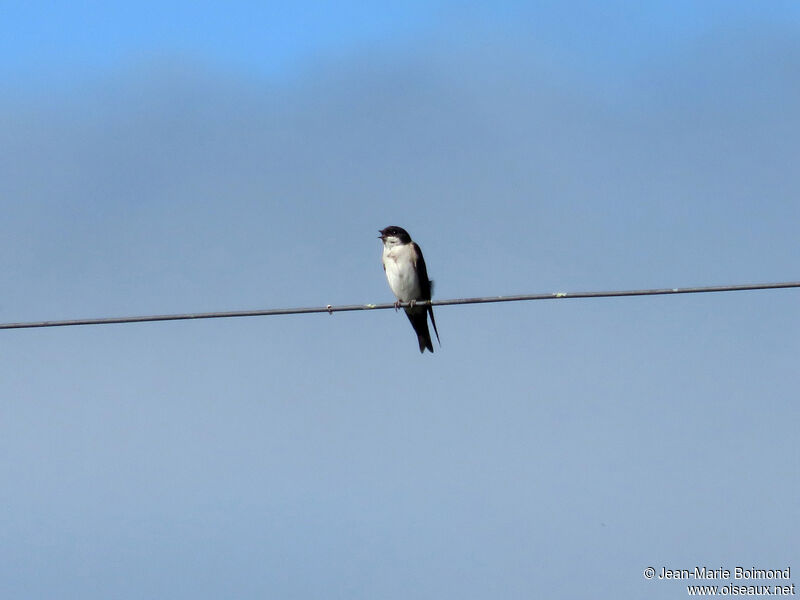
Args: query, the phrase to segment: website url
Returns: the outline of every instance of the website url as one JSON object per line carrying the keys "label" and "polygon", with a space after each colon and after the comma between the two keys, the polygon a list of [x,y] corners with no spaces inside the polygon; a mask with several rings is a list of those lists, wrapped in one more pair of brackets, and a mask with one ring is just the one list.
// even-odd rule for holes
{"label": "website url", "polygon": [[788,585],[742,585],[730,584],[722,586],[710,585],[691,585],[687,586],[688,595],[693,596],[790,596],[795,595],[795,583]]}

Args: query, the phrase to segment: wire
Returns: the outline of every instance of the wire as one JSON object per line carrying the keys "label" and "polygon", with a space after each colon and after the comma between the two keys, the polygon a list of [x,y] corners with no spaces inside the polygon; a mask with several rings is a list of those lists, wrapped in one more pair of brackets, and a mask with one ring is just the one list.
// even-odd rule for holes
{"label": "wire", "polygon": [[[409,303],[386,303],[382,304],[348,305],[335,306],[254,310],[156,315],[30,322],[8,323],[0,323],[0,329],[13,329],[112,324],[222,318],[300,314],[344,312],[362,310],[378,310],[409,306]],[[452,299],[415,302],[417,306],[439,306],[558,299],[590,298],[663,295],[794,288],[800,288],[800,281],[787,282],[717,286],[608,291],[566,292]]]}

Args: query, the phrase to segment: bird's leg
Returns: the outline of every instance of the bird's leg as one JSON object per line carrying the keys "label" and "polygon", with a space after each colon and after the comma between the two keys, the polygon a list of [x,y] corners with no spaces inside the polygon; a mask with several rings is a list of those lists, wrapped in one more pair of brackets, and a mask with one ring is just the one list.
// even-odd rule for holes
{"label": "bird's leg", "polygon": [[409,308],[413,308],[415,306],[416,302],[416,300],[412,299],[409,302]]}
{"label": "bird's leg", "polygon": [[400,306],[400,302],[401,302],[398,298],[394,304],[395,311],[398,311]]}

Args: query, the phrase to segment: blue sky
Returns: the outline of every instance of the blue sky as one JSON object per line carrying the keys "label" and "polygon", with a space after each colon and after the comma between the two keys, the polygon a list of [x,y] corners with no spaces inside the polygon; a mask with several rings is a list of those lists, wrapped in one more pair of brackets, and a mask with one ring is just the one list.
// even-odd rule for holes
{"label": "blue sky", "polygon": [[215,2],[126,3],[110,2],[51,3],[33,2],[4,2],[0,64],[5,72],[21,77],[52,78],[84,75],[95,70],[114,69],[138,60],[156,59],[166,54],[184,54],[214,64],[262,75],[288,74],[301,63],[327,55],[402,42],[412,44],[429,36],[464,44],[463,27],[489,30],[501,37],[514,36],[535,40],[550,50],[574,56],[573,68],[604,62],[604,71],[662,54],[711,32],[777,25],[797,27],[800,11],[794,2],[771,2],[765,5],[743,2],[672,2],[668,3],[576,2],[567,9],[557,2],[505,2],[499,3],[405,2],[388,7],[382,2],[300,2],[291,3]]}
{"label": "blue sky", "polygon": [[[207,4],[3,4],[0,22],[0,71],[9,93],[0,96],[1,322],[392,301],[380,264],[379,228],[403,225],[423,248],[438,297],[781,281],[798,279],[800,93],[799,10],[795,3],[617,3],[402,4],[387,10],[381,3]],[[437,308],[442,347],[421,356],[405,316],[388,311],[2,332],[0,347],[0,595],[15,598],[421,597],[508,598],[597,596],[673,598],[687,593],[682,583],[644,580],[646,566],[795,568],[799,491],[797,294],[795,290],[667,297],[539,302]]]}

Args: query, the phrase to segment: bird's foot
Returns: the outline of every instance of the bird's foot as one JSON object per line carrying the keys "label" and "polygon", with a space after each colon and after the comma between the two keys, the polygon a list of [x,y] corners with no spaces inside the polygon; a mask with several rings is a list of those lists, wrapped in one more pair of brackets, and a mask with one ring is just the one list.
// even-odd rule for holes
{"label": "bird's foot", "polygon": [[395,311],[398,311],[400,307],[400,301],[398,298],[394,304]]}

